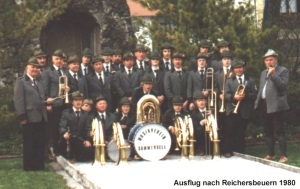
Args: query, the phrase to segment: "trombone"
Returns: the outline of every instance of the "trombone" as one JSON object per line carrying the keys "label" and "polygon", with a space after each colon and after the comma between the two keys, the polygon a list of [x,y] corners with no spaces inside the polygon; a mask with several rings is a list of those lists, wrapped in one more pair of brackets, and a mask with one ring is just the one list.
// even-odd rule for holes
{"label": "trombone", "polygon": [[60,76],[59,79],[59,90],[58,97],[62,97],[65,96],[65,102],[66,104],[69,103],[69,95],[67,90],[66,92],[66,87],[68,87],[68,79],[66,75],[62,75],[64,76]]}
{"label": "trombone", "polygon": [[214,107],[215,103],[214,105],[214,99],[213,101],[214,97],[214,69],[212,68],[207,68],[206,73],[206,90],[210,92],[210,94],[209,103],[210,107]]}
{"label": "trombone", "polygon": [[[245,85],[243,84],[239,84],[236,91],[235,95],[244,94],[245,90]],[[233,104],[234,107],[235,105],[235,108],[233,112],[235,114],[237,114],[238,109],[241,101],[238,101],[237,104]]]}

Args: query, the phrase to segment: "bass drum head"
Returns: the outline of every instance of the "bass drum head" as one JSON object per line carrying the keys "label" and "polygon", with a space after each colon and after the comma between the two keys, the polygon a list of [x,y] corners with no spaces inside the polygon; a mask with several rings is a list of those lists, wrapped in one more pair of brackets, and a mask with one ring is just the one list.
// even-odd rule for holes
{"label": "bass drum head", "polygon": [[[112,161],[117,162],[119,161],[119,149],[118,149],[116,141],[113,141],[113,140],[109,142],[107,146],[107,152],[109,157]],[[131,148],[130,147],[125,149],[126,151],[126,158],[128,159],[130,155],[131,151]],[[129,142],[125,140],[125,144],[126,146],[130,146]]]}
{"label": "bass drum head", "polygon": [[171,137],[168,130],[164,127],[161,125],[154,123],[148,123],[146,124],[141,124],[135,131],[134,137],[133,138],[134,148],[138,155],[142,158],[146,160],[153,161],[159,160],[166,156],[170,149],[171,145]]}
{"label": "bass drum head", "polygon": [[134,139],[135,133],[143,124],[141,123],[136,124],[134,127],[131,128],[131,129],[128,136],[128,141],[133,144],[134,143]]}

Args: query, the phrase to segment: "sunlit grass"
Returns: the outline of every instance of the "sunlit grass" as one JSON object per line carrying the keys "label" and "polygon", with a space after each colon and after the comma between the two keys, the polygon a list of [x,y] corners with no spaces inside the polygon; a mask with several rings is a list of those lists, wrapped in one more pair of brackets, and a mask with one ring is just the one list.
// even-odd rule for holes
{"label": "sunlit grass", "polygon": [[29,189],[27,188],[34,189],[67,189],[66,183],[64,179],[59,175],[55,173],[55,172],[49,164],[46,165],[46,169],[43,171],[31,171],[27,172],[23,171],[22,162],[22,158],[16,158],[14,159],[0,159],[0,189]]}
{"label": "sunlit grass", "polygon": [[[295,166],[300,167],[300,144],[294,143],[290,144],[288,144],[288,152],[287,150],[288,156],[288,161],[286,164]],[[246,154],[247,154],[258,157],[264,158],[267,154],[267,149],[266,145],[262,144],[257,144],[259,145],[252,145],[247,147],[246,150]],[[275,152],[276,160],[274,161],[278,161],[280,157],[280,153],[278,144],[276,144],[275,148]]]}

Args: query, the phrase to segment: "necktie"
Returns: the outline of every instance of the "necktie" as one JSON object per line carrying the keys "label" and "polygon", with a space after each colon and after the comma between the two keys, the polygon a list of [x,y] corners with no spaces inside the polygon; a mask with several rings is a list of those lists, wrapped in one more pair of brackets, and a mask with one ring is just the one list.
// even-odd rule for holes
{"label": "necktie", "polygon": [[58,70],[57,70],[59,75],[62,76],[61,69],[62,68],[58,68]]}
{"label": "necktie", "polygon": [[104,83],[102,78],[100,73],[99,76],[99,80],[102,87]]}
{"label": "necktie", "polygon": [[38,86],[36,84],[36,79],[31,80],[33,81],[34,86]]}
{"label": "necktie", "polygon": [[157,79],[158,72],[158,68],[157,70],[154,70],[155,74],[155,78]]}
{"label": "necktie", "polygon": [[87,68],[84,68],[84,76],[88,75],[87,74]]}
{"label": "necktie", "polygon": [[122,119],[120,121],[123,126],[125,124],[127,119],[127,115],[123,115]]}
{"label": "necktie", "polygon": [[181,71],[177,71],[180,81],[182,78]]}
{"label": "necktie", "polygon": [[228,68],[226,70],[226,77],[230,76],[229,75],[229,71],[230,72]]}
{"label": "necktie", "polygon": [[242,78],[241,77],[237,78],[239,79],[239,84],[242,84]]}
{"label": "necktie", "polygon": [[76,81],[77,84],[78,82],[77,75],[76,72],[73,76],[75,81]]}
{"label": "necktie", "polygon": [[169,70],[169,62],[164,63],[166,64],[165,68],[168,72]]}
{"label": "necktie", "polygon": [[181,114],[177,113],[176,112],[175,117],[179,117],[180,115]]}
{"label": "necktie", "polygon": [[109,66],[106,66],[106,73],[109,73]]}
{"label": "necktie", "polygon": [[79,121],[80,117],[80,111],[76,111],[75,114],[76,112],[77,123]]}
{"label": "necktie", "polygon": [[202,80],[204,76],[204,70],[200,70],[200,76]]}
{"label": "necktie", "polygon": [[104,114],[101,114],[101,120],[102,124],[105,124],[105,121]]}
{"label": "necktie", "polygon": [[144,70],[143,65],[141,60],[139,64],[140,64],[140,70],[144,71],[142,70]]}
{"label": "necktie", "polygon": [[131,78],[131,70],[129,68],[128,73],[128,77]]}

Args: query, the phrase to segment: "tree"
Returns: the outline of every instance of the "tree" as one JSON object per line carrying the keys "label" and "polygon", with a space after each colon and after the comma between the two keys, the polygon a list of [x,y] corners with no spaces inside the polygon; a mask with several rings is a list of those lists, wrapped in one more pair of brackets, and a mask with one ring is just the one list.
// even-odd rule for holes
{"label": "tree", "polygon": [[0,0],[0,61],[0,68],[12,67],[16,68],[29,57],[31,53],[32,47],[30,49],[31,42],[39,37],[39,33],[41,29],[48,21],[52,19],[56,16],[62,14],[71,0],[47,0],[49,1],[41,0],[21,0],[17,1],[13,0]]}
{"label": "tree", "polygon": [[248,68],[253,76],[257,75],[261,67],[261,56],[265,51],[266,47],[262,42],[265,37],[274,33],[276,28],[262,30],[262,28],[256,28],[255,21],[254,7],[250,1],[243,3],[238,6],[234,6],[234,1],[230,0],[217,0],[213,1],[207,0],[135,0],[152,10],[159,10],[158,14],[154,19],[152,23],[149,27],[154,47],[158,48],[166,41],[171,42],[177,50],[182,52],[191,57],[198,53],[198,44],[201,39],[210,39],[215,45],[221,38],[231,42],[234,55],[244,59],[248,64]]}

